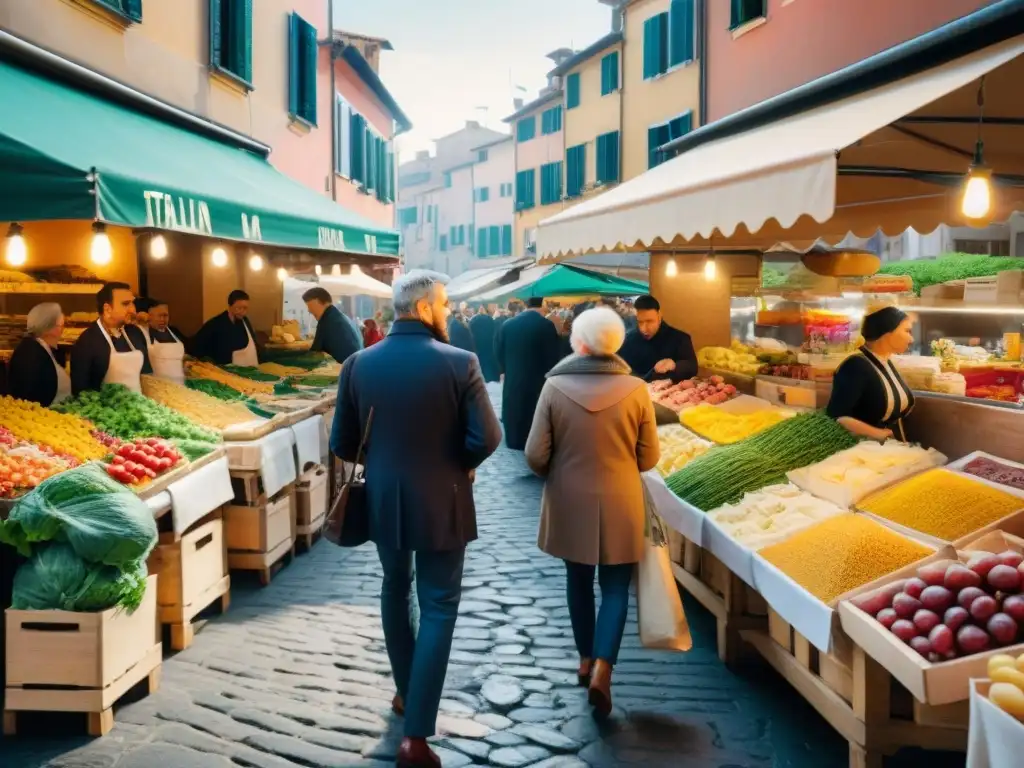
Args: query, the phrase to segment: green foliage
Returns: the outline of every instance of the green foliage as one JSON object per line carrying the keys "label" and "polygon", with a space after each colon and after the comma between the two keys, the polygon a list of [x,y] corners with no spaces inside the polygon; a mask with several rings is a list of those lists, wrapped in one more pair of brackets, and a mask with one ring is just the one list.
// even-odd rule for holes
{"label": "green foliage", "polygon": [[935,259],[926,259],[885,263],[878,274],[891,275],[906,275],[912,278],[914,292],[919,295],[922,288],[954,280],[960,280],[975,277],[985,277],[994,275],[1002,271],[1024,269],[1024,258],[999,257],[971,254],[954,253],[941,256]]}
{"label": "green foliage", "polygon": [[90,421],[100,430],[121,439],[133,439],[137,437],[157,437],[196,440],[214,443],[221,442],[218,434],[195,424],[186,417],[120,385],[105,384],[99,391],[84,391],[77,396],[54,406],[55,410],[80,416]]}

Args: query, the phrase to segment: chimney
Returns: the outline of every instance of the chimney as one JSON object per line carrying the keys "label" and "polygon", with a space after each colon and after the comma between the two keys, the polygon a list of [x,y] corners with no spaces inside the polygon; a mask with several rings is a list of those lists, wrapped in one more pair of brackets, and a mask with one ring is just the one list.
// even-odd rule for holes
{"label": "chimney", "polygon": [[520,97],[515,97],[517,98],[513,98],[513,107],[514,111],[519,111],[524,105],[524,99]]}
{"label": "chimney", "polygon": [[415,158],[418,161],[424,161],[430,159],[430,154],[429,150],[421,150],[417,152]]}
{"label": "chimney", "polygon": [[476,129],[480,129],[480,124],[478,121],[468,120],[465,123],[465,129],[469,130]]}
{"label": "chimney", "polygon": [[623,31],[623,4],[622,0],[598,0],[599,3],[610,7],[612,16],[611,23],[611,32],[618,33]]}

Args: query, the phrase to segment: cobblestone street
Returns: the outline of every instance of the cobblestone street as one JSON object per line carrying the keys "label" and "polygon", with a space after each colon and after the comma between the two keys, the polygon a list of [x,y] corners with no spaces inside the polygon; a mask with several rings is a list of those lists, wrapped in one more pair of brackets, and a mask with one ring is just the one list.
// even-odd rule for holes
{"label": "cobblestone street", "polygon": [[[546,768],[637,766],[687,766],[693,768],[757,768],[772,766],[838,767],[847,765],[847,745],[764,665],[755,665],[735,674],[717,661],[711,616],[688,601],[686,609],[694,630],[695,650],[682,655],[646,651],[638,644],[634,611],[614,680],[615,711],[609,723],[599,727],[590,716],[582,689],[574,687],[576,660],[564,601],[562,564],[538,552],[535,543],[541,482],[528,475],[521,456],[503,448],[479,470],[476,489],[481,538],[470,547],[462,604],[436,743],[446,768],[473,764]],[[0,766],[15,768],[181,768],[389,767],[400,739],[400,721],[389,712],[393,690],[378,617],[379,569],[372,547],[345,552],[323,542],[279,574],[265,590],[239,579],[230,613],[207,622],[191,649],[164,660],[162,686],[157,694],[117,709],[115,729],[107,738],[91,741],[79,736],[85,725],[76,719],[40,719],[33,733],[0,743]]]}

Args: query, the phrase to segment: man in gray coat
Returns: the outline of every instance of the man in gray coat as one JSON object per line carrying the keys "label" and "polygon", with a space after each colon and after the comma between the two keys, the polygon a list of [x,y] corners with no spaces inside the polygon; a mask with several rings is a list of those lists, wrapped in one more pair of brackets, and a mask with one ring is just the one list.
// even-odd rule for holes
{"label": "man in gray coat", "polygon": [[[501,441],[501,430],[491,405],[476,355],[449,345],[447,333],[448,304],[443,275],[416,270],[397,279],[393,286],[395,321],[387,338],[351,357],[342,370],[331,442],[332,452],[344,461],[354,461],[369,414],[374,411],[364,457],[371,540],[376,544],[383,572],[381,611],[386,645],[398,693],[392,707],[405,717],[404,738],[397,757],[398,766],[441,766],[440,760],[425,742],[434,732],[458,610],[466,544],[478,538],[472,485],[476,468],[494,452]],[[410,622],[410,594],[414,563],[420,619],[418,636]]]}

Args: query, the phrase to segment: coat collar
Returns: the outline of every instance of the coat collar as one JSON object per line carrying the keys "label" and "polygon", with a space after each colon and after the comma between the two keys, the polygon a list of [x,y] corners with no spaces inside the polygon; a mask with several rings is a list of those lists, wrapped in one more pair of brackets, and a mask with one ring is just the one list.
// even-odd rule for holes
{"label": "coat collar", "polygon": [[418,320],[412,319],[397,319],[393,323],[388,335],[418,335],[427,336],[434,338],[435,334],[428,327]]}
{"label": "coat collar", "polygon": [[616,355],[604,356],[588,356],[572,354],[555,365],[547,375],[548,378],[562,375],[583,374],[597,374],[628,375],[631,371],[630,367],[623,359]]}

